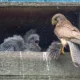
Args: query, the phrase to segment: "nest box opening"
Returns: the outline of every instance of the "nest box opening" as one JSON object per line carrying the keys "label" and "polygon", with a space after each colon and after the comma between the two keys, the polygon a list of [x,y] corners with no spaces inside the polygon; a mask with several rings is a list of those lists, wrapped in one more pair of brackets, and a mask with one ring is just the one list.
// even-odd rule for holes
{"label": "nest box opening", "polygon": [[29,7],[24,6],[20,7],[16,7],[12,6],[14,7],[0,7],[0,43],[2,43],[5,38],[10,37],[16,34],[17,35],[21,35],[22,37],[25,33],[26,32],[30,30],[31,29],[36,29],[37,32],[40,36],[40,45],[44,50],[50,45],[52,41],[54,41],[58,40],[56,36],[55,36],[53,32],[54,28],[51,23],[51,19],[53,15],[57,13],[61,13],[65,15],[71,22],[73,25],[79,28],[79,15],[80,7],[74,6],[57,6],[59,7],[55,6],[49,6],[33,7],[27,6]]}

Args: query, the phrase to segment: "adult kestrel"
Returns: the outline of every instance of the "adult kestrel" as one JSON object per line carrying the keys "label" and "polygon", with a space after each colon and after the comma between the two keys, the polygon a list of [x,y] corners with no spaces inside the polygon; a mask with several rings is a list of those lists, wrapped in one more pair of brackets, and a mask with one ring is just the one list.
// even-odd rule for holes
{"label": "adult kestrel", "polygon": [[[54,29],[54,32],[58,38],[61,41],[62,45],[61,53],[64,54],[64,48],[67,45],[67,41],[72,41],[76,43],[77,42],[76,40],[80,40],[80,31],[77,28],[71,24],[71,22],[62,14],[61,13],[56,14],[52,17],[52,25],[55,25],[55,29]],[[74,40],[75,40],[75,41]],[[75,41],[76,41],[76,42]]]}

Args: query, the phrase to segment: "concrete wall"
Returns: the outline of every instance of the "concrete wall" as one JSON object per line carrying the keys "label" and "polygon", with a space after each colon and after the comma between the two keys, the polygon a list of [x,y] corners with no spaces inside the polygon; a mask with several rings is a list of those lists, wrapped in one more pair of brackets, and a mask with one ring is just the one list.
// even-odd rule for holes
{"label": "concrete wall", "polygon": [[71,60],[70,54],[69,53],[65,53],[65,55],[64,56],[60,56],[58,60],[54,60],[54,59],[50,61],[49,59],[48,63],[45,59],[44,61],[43,54],[44,53],[34,52],[0,52],[0,80],[80,80],[80,69],[75,67],[74,66]]}

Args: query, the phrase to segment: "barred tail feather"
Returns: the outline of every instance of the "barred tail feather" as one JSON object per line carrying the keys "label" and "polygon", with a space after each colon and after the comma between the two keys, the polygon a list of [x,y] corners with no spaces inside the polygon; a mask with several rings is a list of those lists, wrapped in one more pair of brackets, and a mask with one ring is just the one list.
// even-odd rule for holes
{"label": "barred tail feather", "polygon": [[75,67],[80,67],[80,45],[69,41],[68,42],[70,48],[70,52],[73,63]]}

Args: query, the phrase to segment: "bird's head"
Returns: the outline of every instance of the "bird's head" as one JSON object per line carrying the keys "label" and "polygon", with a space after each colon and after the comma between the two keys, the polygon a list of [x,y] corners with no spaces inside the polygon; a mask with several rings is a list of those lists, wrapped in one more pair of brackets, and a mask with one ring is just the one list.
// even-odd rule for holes
{"label": "bird's head", "polygon": [[34,43],[39,44],[39,35],[37,34],[33,34],[29,36],[27,40],[29,43]]}
{"label": "bird's head", "polygon": [[55,14],[52,18],[51,23],[52,21],[52,25],[56,25],[59,21],[63,21],[67,18],[63,15],[64,14],[59,13]]}

